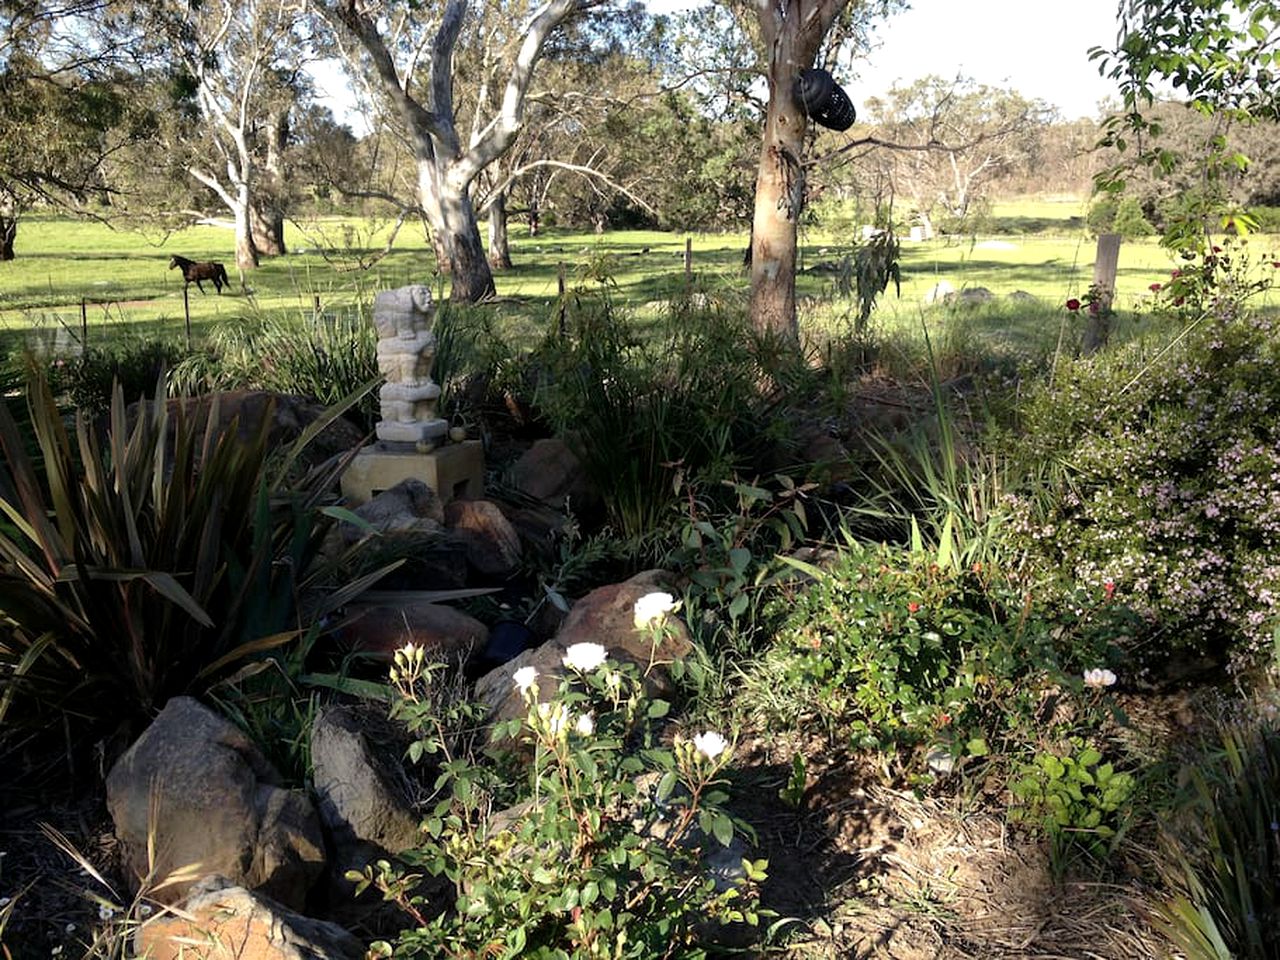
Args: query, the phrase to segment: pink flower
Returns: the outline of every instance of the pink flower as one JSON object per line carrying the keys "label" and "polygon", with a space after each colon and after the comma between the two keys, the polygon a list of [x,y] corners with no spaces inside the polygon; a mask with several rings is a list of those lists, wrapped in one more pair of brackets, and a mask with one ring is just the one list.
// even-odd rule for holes
{"label": "pink flower", "polygon": [[1074,312],[1079,311],[1081,304],[1080,299],[1072,298],[1067,300],[1065,305],[1067,310]]}
{"label": "pink flower", "polygon": [[1162,284],[1158,283],[1153,283],[1149,285],[1149,290],[1154,293],[1155,292],[1159,292],[1162,288]]}
{"label": "pink flower", "polygon": [[1174,269],[1170,275],[1172,279],[1177,279],[1182,275],[1182,271],[1179,269]]}
{"label": "pink flower", "polygon": [[908,611],[910,614],[914,614],[920,610],[920,604],[916,602],[908,602]]}

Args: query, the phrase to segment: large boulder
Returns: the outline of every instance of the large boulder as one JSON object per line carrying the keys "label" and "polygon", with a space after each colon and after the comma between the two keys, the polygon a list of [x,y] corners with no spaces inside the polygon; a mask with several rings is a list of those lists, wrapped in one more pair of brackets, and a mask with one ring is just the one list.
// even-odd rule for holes
{"label": "large boulder", "polygon": [[644,677],[646,690],[650,696],[667,696],[674,690],[668,665],[687,656],[691,649],[688,628],[676,617],[670,617],[662,642],[655,648],[648,632],[637,630],[634,621],[634,604],[639,598],[650,593],[669,589],[669,577],[664,571],[646,571],[621,583],[598,588],[576,602],[555,637],[536,648],[528,650],[478,679],[475,690],[477,698],[489,707],[489,719],[500,722],[524,715],[525,707],[512,679],[516,670],[532,665],[538,672],[540,697],[547,701],[556,691],[559,679],[564,673],[563,658],[568,647],[581,642],[599,643],[606,649],[612,660],[636,664]]}
{"label": "large boulder", "polygon": [[[380,492],[353,511],[375,530],[381,534],[431,536],[440,532],[444,521],[443,505],[437,493],[421,479],[406,478],[385,491]],[[347,543],[354,543],[366,535],[366,531],[352,523],[344,523],[341,527],[343,538]]]}
{"label": "large boulder", "polygon": [[465,666],[476,653],[484,649],[488,636],[488,629],[478,620],[450,606],[424,602],[399,602],[390,604],[374,603],[353,604],[347,608],[348,617],[339,633],[352,648],[389,655],[409,643],[424,648],[429,659]]}
{"label": "large boulder", "polygon": [[[336,705],[322,708],[313,721],[311,743],[313,782],[321,817],[340,854],[357,851],[355,867],[375,859],[401,853],[414,845],[418,835],[419,818],[411,808],[407,779],[394,752],[389,756],[371,745],[360,717],[350,708]],[[378,737],[384,748],[387,740]]]}
{"label": "large boulder", "polygon": [[336,924],[305,917],[228,882],[224,877],[213,877],[200,884],[182,906],[181,914],[161,914],[139,926],[134,936],[135,955],[152,960],[364,960],[365,948],[354,936]]}
{"label": "large boulder", "polygon": [[522,555],[520,539],[515,529],[496,504],[485,500],[453,500],[443,509],[446,528],[465,545],[467,562],[480,574],[491,577],[508,577],[519,568]]}
{"label": "large boulder", "polygon": [[[265,391],[239,390],[188,397],[173,398],[166,400],[171,444],[174,424],[182,416],[203,433],[216,409],[213,423],[216,434],[226,433],[235,422],[237,436],[243,440],[254,437],[266,421],[269,443],[273,446],[284,446],[294,441],[313,423],[325,414],[326,407],[297,396]],[[365,437],[359,428],[343,418],[337,418],[321,431],[309,445],[304,459],[310,462],[319,462],[333,455],[347,452],[361,445]],[[130,424],[137,417],[142,404],[153,401],[140,401],[130,405],[128,413]]]}
{"label": "large boulder", "polygon": [[[114,766],[107,777],[107,803],[131,873],[140,887],[152,887],[180,870],[184,880],[153,889],[148,895],[168,904],[180,899],[197,879],[216,874],[298,908],[324,865],[323,839],[314,809],[303,792],[281,788],[278,774],[244,733],[224,718],[189,697],[175,697]],[[154,862],[149,863],[149,849],[154,851]]]}
{"label": "large boulder", "polygon": [[509,469],[508,479],[513,487],[528,496],[557,509],[563,509],[568,501],[571,509],[578,515],[595,507],[600,499],[599,493],[592,486],[580,461],[565,441],[559,438],[538,439]]}

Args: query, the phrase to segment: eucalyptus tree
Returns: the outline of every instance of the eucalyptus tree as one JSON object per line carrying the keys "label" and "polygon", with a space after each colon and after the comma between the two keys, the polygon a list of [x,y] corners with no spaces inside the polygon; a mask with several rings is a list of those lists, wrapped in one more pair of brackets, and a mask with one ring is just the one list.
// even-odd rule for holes
{"label": "eucalyptus tree", "polygon": [[868,46],[873,23],[904,5],[903,0],[715,0],[730,15],[721,19],[749,38],[749,49],[754,50],[754,74],[765,82],[762,100],[761,143],[755,183],[750,259],[750,315],[756,328],[794,338],[798,336],[795,297],[797,229],[806,201],[806,176],[811,163],[807,155],[814,135],[799,99],[797,86],[801,71],[819,65],[829,69],[840,65],[846,74]]}
{"label": "eucalyptus tree", "polygon": [[[499,0],[489,0],[473,12],[469,0],[447,0],[441,8],[400,0],[311,0],[312,7],[332,30],[335,45],[350,74],[357,77],[371,70],[386,102],[394,109],[417,167],[417,201],[430,228],[438,264],[451,274],[451,297],[458,302],[476,302],[495,294],[493,275],[483,249],[471,191],[477,177],[511,147],[523,123],[527,95],[548,37],[567,20],[599,4],[597,0],[547,0],[531,10]],[[474,112],[469,121],[459,112],[460,100],[455,91],[455,58],[465,29],[469,41],[492,51],[489,60],[504,67],[498,78],[482,71],[476,82],[493,86],[473,97]]]}
{"label": "eucalyptus tree", "polygon": [[872,126],[872,135],[854,141],[869,151],[870,162],[884,167],[896,193],[908,196],[930,233],[937,211],[958,225],[968,218],[974,203],[982,198],[991,182],[1031,166],[1038,160],[1043,136],[1054,117],[1053,108],[1041,101],[1025,98],[1014,90],[979,84],[962,77],[951,79],[929,75],[907,84],[894,84],[884,96],[867,100],[865,120]]}
{"label": "eucalyptus tree", "polygon": [[94,0],[71,0],[55,6],[32,0],[0,0],[0,261],[14,259],[20,217],[35,205],[54,206],[82,215],[102,217],[107,211],[102,205],[110,202],[110,191],[103,179],[103,164],[126,143],[148,134],[148,115],[135,107],[129,45],[136,37],[127,20],[109,14]]}
{"label": "eucalyptus tree", "polygon": [[176,90],[194,106],[185,129],[179,129],[169,148],[180,153],[185,174],[215,195],[230,213],[234,223],[237,266],[243,271],[257,267],[261,253],[284,252],[280,192],[284,179],[283,152],[287,142],[289,113],[306,86],[301,69],[308,52],[298,10],[286,0],[206,0],[197,4],[179,0],[161,0],[149,8],[153,57]]}

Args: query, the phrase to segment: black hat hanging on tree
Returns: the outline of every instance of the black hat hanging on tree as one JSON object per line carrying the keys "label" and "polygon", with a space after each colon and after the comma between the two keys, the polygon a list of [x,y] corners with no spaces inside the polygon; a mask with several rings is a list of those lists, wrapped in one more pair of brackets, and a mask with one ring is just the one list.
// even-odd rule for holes
{"label": "black hat hanging on tree", "polygon": [[837,131],[846,131],[856,120],[856,111],[849,97],[828,71],[817,68],[801,70],[795,85],[796,97],[805,114],[821,126]]}

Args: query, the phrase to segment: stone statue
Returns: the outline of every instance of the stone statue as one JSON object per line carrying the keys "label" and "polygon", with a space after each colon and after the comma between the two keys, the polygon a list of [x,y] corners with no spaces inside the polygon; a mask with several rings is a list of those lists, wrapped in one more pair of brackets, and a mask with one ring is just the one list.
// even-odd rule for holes
{"label": "stone statue", "polygon": [[380,391],[380,421],[376,426],[376,436],[383,444],[429,445],[448,431],[447,422],[437,416],[436,406],[441,388],[430,378],[436,341],[431,328],[434,312],[430,288],[422,285],[412,285],[395,290],[379,293],[374,300],[374,323],[378,334],[377,355],[378,368],[387,381]]}

